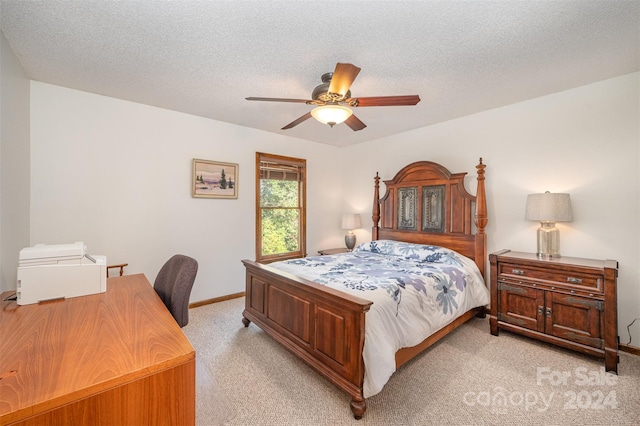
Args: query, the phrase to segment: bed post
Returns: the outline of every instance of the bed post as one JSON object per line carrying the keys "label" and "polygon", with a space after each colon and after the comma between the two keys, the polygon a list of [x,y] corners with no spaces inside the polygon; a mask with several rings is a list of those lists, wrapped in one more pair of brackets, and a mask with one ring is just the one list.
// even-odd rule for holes
{"label": "bed post", "polygon": [[476,210],[474,219],[476,227],[476,234],[475,249],[476,257],[475,261],[479,268],[482,275],[486,278],[485,272],[486,258],[486,239],[485,228],[488,222],[486,201],[485,184],[485,176],[484,178],[486,164],[485,166],[482,162],[482,158],[479,158],[479,164],[476,166],[477,172]]}
{"label": "bed post", "polygon": [[379,181],[380,179],[377,171],[374,180],[375,184],[374,185],[374,196],[372,212],[373,227],[372,228],[372,240],[378,240],[379,232],[380,209],[379,190]]}

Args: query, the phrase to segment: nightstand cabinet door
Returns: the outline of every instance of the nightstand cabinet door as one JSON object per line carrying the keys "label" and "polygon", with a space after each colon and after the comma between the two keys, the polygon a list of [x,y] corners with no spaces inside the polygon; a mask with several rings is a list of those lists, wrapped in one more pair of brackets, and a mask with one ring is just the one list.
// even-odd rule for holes
{"label": "nightstand cabinet door", "polygon": [[546,312],[545,332],[551,335],[577,342],[600,349],[604,348],[603,341],[601,338],[601,318],[600,313],[603,308],[603,302],[600,300],[553,292],[547,292],[546,297],[545,306],[549,308]]}
{"label": "nightstand cabinet door", "polygon": [[544,332],[545,323],[544,318],[544,292],[533,288],[503,282],[499,282],[498,285],[500,292],[498,319],[518,326],[537,331]]}

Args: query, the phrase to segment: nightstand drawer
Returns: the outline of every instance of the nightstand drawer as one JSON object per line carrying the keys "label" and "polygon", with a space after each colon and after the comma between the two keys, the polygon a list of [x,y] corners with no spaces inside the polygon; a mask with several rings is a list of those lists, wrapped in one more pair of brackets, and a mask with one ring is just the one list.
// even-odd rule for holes
{"label": "nightstand drawer", "polygon": [[508,263],[500,263],[499,268],[499,273],[500,277],[508,278],[511,280],[528,280],[536,282],[542,282],[548,285],[571,289],[572,288],[585,290],[593,292],[603,292],[603,276],[601,275],[572,271],[558,271],[551,269],[544,269]]}

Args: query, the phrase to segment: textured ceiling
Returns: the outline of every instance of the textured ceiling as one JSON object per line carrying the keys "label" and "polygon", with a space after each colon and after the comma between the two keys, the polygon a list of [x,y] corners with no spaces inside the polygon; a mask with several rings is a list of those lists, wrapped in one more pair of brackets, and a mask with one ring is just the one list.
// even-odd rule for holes
{"label": "textured ceiling", "polygon": [[[30,79],[197,115],[248,127],[339,146],[351,145],[637,71],[640,63],[640,0],[631,1],[319,1],[162,1],[156,0],[118,1],[0,0],[0,26]],[[279,129],[312,109],[311,105],[245,101],[246,96],[309,99],[322,74],[333,70],[337,62],[351,63],[363,68],[351,87],[352,96],[420,95],[422,101],[416,106],[354,108],[354,112],[368,127],[356,133],[343,124],[331,128],[311,119],[290,130]]]}

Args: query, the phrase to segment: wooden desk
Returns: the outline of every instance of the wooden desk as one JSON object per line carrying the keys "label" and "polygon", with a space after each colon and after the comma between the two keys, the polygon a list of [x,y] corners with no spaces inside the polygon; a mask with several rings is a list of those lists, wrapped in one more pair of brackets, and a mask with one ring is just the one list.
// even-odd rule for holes
{"label": "wooden desk", "polygon": [[[0,322],[0,425],[70,424],[133,425],[151,424],[195,425],[195,351],[143,274],[108,278],[107,292],[41,304],[19,306],[14,302],[1,301]],[[4,293],[1,300],[10,293]]]}

